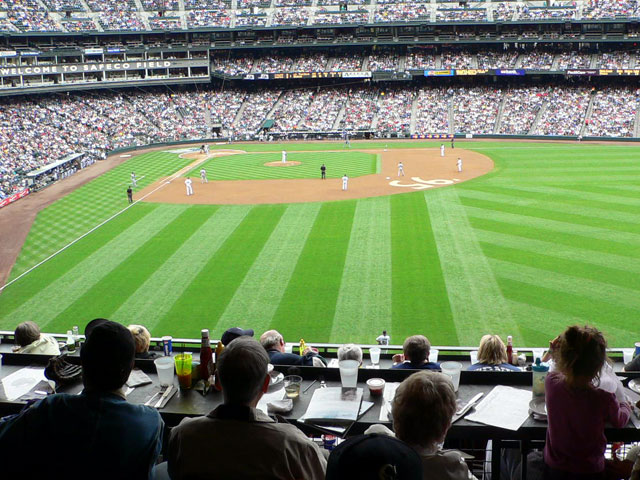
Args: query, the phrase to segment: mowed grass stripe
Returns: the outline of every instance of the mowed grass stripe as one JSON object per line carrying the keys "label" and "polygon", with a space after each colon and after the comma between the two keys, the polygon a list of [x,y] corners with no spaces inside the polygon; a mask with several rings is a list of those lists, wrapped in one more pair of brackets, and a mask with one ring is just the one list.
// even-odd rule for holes
{"label": "mowed grass stripe", "polygon": [[526,283],[533,286],[550,288],[561,294],[565,293],[580,296],[587,297],[604,304],[608,304],[613,307],[618,306],[640,313],[640,297],[637,289],[623,287],[602,281],[583,278],[565,273],[561,273],[504,260],[489,257],[489,261],[497,276]]}
{"label": "mowed grass stripe", "polygon": [[611,253],[591,250],[583,246],[576,245],[568,246],[564,244],[513,235],[509,233],[485,230],[476,225],[475,230],[478,240],[484,245],[490,245],[499,249],[511,249],[518,250],[526,255],[545,255],[571,263],[575,262],[586,265],[590,269],[597,269],[601,267],[615,270],[627,275],[640,275],[640,259]]}
{"label": "mowed grass stripe", "polygon": [[236,326],[252,327],[256,332],[263,332],[268,328],[284,294],[320,209],[319,203],[289,205],[258,256],[246,275],[242,283],[235,292],[229,304],[213,329],[213,338],[218,338],[226,329]]}
{"label": "mowed grass stripe", "polygon": [[[67,272],[110,241],[121,232],[154,210],[157,205],[145,205],[140,208],[130,209],[123,215],[116,218],[107,225],[97,230],[90,235],[79,241],[70,248],[65,250],[24,277],[6,288],[0,296],[0,306],[1,318],[24,302],[35,296],[46,287],[54,283]],[[0,327],[4,323],[0,319]]]}
{"label": "mowed grass stripe", "polygon": [[607,188],[603,187],[591,187],[579,188],[573,185],[557,186],[535,186],[513,185],[509,187],[517,192],[523,192],[530,193],[534,195],[550,195],[556,198],[572,199],[578,201],[587,202],[591,205],[595,206],[597,205],[603,208],[621,209],[625,209],[630,207],[635,208],[640,207],[640,199],[636,193],[626,191],[624,185],[615,184]]}
{"label": "mowed grass stripe", "polygon": [[189,160],[181,159],[176,155],[162,152],[150,152],[133,158],[106,173],[62,198],[38,214],[25,243],[11,273],[11,279],[16,277],[78,237],[127,206],[126,189],[130,182],[131,171],[135,171],[139,179],[144,176],[138,183],[137,191],[154,182],[159,178],[170,174],[187,164]]}
{"label": "mowed grass stripe", "polygon": [[162,330],[155,328],[161,318],[165,317],[195,278],[244,219],[252,208],[248,206],[236,206],[232,207],[202,207],[210,210],[211,216],[154,272],[120,307],[112,316],[113,320],[125,323],[133,316],[139,318],[155,335],[165,335],[167,331],[173,333],[173,328]]}
{"label": "mowed grass stripe", "polygon": [[[323,204],[318,215],[280,304],[271,322],[270,328],[277,328],[287,341],[298,341],[301,337],[308,341],[337,341],[342,342],[346,339],[331,339],[332,321],[334,317],[336,304],[356,205],[356,200]],[[349,337],[350,341],[361,342],[370,339],[371,332],[354,332]]]}
{"label": "mowed grass stripe", "polygon": [[520,323],[525,345],[530,346],[536,345],[544,346],[544,338],[551,340],[563,331],[569,325],[579,325],[587,323],[600,329],[610,343],[614,339],[623,339],[622,345],[628,344],[623,340],[629,336],[630,330],[595,318],[585,319],[567,312],[560,312],[539,306],[508,300],[508,306]]}
{"label": "mowed grass stripe", "polygon": [[164,208],[157,208],[116,236],[109,242],[97,250],[62,276],[54,283],[46,287],[28,301],[9,314],[16,324],[31,319],[36,318],[40,327],[47,327],[49,322],[56,317],[107,274],[130,256],[133,251],[146,242],[149,237],[154,235],[175,218],[184,210],[184,206],[168,206]]}
{"label": "mowed grass stripe", "polygon": [[596,208],[583,203],[577,204],[570,204],[554,201],[540,199],[536,200],[517,196],[468,190],[463,190],[459,194],[464,203],[467,199],[473,206],[487,205],[490,209],[494,206],[503,211],[518,211],[522,213],[549,216],[553,218],[564,218],[578,221],[583,224],[604,225],[613,226],[628,231],[640,231],[640,217],[637,213],[618,212],[610,209]]}
{"label": "mowed grass stripe", "polygon": [[[212,207],[193,206],[186,209],[177,217],[156,234],[148,238],[147,242],[131,253],[131,256],[106,275],[84,294],[76,299],[74,303],[57,316],[48,326],[51,331],[64,331],[71,323],[80,324],[89,319],[99,317],[111,318],[112,314],[150,277],[163,265],[166,261],[213,213]],[[141,319],[136,311],[131,311],[128,323],[146,323],[145,319]],[[139,235],[146,236],[146,232],[141,231]]]}
{"label": "mowed grass stripe", "polygon": [[350,338],[355,334],[361,335],[370,331],[369,343],[373,343],[378,326],[390,322],[392,310],[391,295],[392,291],[391,272],[391,224],[390,220],[391,210],[389,197],[376,197],[357,201],[345,262],[330,335],[330,339]]}
{"label": "mowed grass stripe", "polygon": [[[167,314],[163,316],[155,327],[157,331],[174,331],[175,335],[190,337],[197,336],[201,328],[213,327],[223,312],[274,229],[286,208],[282,205],[263,205],[253,207],[247,215],[196,276],[173,305]],[[186,323],[180,321],[186,318],[191,320]],[[195,324],[200,325],[199,329],[194,329]]]}
{"label": "mowed grass stripe", "polygon": [[421,193],[390,196],[391,206],[392,283],[392,315],[389,329],[389,322],[383,323],[382,327],[387,329],[394,344],[401,344],[405,337],[418,333],[423,333],[432,341],[442,345],[455,345],[459,343],[455,327],[436,243],[425,196]]}
{"label": "mowed grass stripe", "polygon": [[187,173],[186,176],[199,177],[201,168],[205,168],[209,180],[281,179],[320,178],[320,165],[325,164],[327,168],[326,173],[328,178],[340,178],[346,173],[350,178],[375,173],[377,160],[376,155],[364,152],[346,151],[344,152],[288,152],[286,161],[296,161],[302,164],[295,166],[264,166],[265,163],[281,161],[281,153],[254,153],[233,155],[213,158]]}
{"label": "mowed grass stripe", "polygon": [[[506,299],[559,313],[567,317],[567,323],[558,324],[553,336],[535,340],[536,344],[541,345],[563,331],[569,323],[574,323],[575,318],[581,319],[580,323],[596,324],[601,328],[611,331],[610,326],[622,327],[624,325],[628,326],[626,335],[622,336],[615,334],[608,338],[610,346],[619,346],[628,345],[631,339],[637,336],[637,328],[634,322],[629,320],[638,317],[638,310],[618,305],[614,305],[589,296],[587,292],[582,295],[555,289],[556,284],[540,285],[496,275],[497,280]],[[519,318],[520,322],[538,320],[534,317],[525,319]]]}
{"label": "mowed grass stripe", "polygon": [[458,339],[461,345],[476,345],[478,340],[478,332],[489,332],[505,336],[510,334],[520,339],[518,325],[513,319],[488,262],[475,236],[455,188],[441,188],[425,194],[429,208],[430,217],[446,285]]}
{"label": "mowed grass stripe", "polygon": [[625,232],[604,227],[588,225],[545,218],[529,215],[525,215],[502,211],[502,210],[479,207],[467,204],[465,208],[469,217],[499,222],[516,226],[525,226],[530,229],[535,229],[581,236],[590,239],[604,240],[614,244],[636,246],[640,245],[640,234]]}

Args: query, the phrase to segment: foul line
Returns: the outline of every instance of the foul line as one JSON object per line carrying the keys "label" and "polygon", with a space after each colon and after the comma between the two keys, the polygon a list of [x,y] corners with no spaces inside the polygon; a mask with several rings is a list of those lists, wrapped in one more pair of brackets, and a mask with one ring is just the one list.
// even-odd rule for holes
{"label": "foul line", "polygon": [[17,281],[56,256],[93,232],[110,221],[123,213],[158,190],[171,183],[180,173],[178,172],[166,178],[168,179],[153,190],[118,212],[113,215],[66,245],[37,264],[27,270],[11,281],[0,287],[0,292]]}

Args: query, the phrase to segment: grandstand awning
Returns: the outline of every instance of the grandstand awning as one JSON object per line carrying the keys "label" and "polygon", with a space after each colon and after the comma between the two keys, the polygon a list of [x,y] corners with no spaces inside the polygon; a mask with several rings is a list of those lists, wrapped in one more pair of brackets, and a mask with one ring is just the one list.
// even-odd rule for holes
{"label": "grandstand awning", "polygon": [[84,153],[74,153],[60,159],[39,169],[29,172],[26,176],[30,178],[34,178],[38,176],[48,172],[60,166],[67,164],[84,156]]}
{"label": "grandstand awning", "polygon": [[265,119],[260,128],[261,130],[263,129],[267,129],[271,128],[274,124],[275,123],[273,119]]}

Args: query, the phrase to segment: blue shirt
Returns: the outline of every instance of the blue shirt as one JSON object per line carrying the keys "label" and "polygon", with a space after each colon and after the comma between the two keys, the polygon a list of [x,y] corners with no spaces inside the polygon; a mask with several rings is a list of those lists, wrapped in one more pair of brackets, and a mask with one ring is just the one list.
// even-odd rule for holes
{"label": "blue shirt", "polygon": [[439,364],[434,362],[426,362],[419,365],[415,365],[407,361],[407,362],[400,363],[391,367],[394,369],[420,369],[439,370],[441,369]]}
{"label": "blue shirt", "polygon": [[20,413],[0,419],[0,455],[3,459],[3,477],[10,478],[67,478],[75,473],[85,478],[136,479],[148,479],[161,450],[164,423],[154,408],[131,404],[115,393],[83,393],[79,395],[58,394],[47,397]]}
{"label": "blue shirt", "polygon": [[522,370],[518,367],[508,363],[504,363],[497,365],[491,365],[484,363],[476,363],[467,368],[468,371],[516,371],[521,372]]}

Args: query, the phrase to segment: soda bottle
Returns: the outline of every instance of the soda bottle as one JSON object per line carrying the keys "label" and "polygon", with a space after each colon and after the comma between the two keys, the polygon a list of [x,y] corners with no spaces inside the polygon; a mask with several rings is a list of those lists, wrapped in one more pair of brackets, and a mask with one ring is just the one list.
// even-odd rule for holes
{"label": "soda bottle", "polygon": [[510,334],[507,338],[507,344],[506,348],[507,354],[507,361],[509,364],[513,364],[513,344],[512,337]]}
{"label": "soda bottle", "polygon": [[209,330],[207,329],[202,329],[201,332],[200,364],[200,377],[207,383],[209,379],[213,372],[213,361],[212,350],[210,345]]}
{"label": "soda bottle", "polygon": [[307,349],[306,344],[303,338],[300,339],[299,348],[299,355],[304,355],[304,351]]}

